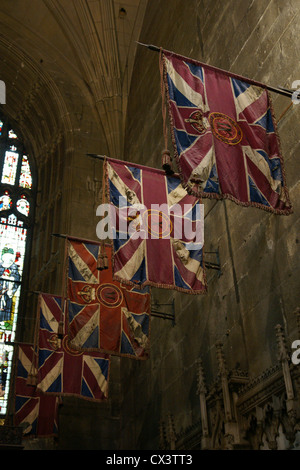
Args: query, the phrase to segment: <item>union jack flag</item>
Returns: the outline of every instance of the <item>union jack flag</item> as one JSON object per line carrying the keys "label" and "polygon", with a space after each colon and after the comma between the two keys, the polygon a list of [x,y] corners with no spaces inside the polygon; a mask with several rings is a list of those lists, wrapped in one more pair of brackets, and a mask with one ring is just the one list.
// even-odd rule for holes
{"label": "union jack flag", "polygon": [[197,196],[219,198],[228,198],[243,206],[254,206],[278,214],[290,214],[292,209],[286,184],[283,161],[280,149],[280,143],[276,128],[276,122],[273,116],[271,98],[267,89],[252,81],[245,81],[240,77],[169,52],[163,51],[164,78],[166,86],[174,151],[181,178],[188,192]]}
{"label": "union jack flag", "polygon": [[110,245],[105,245],[105,249],[108,259],[108,269],[102,270],[97,270],[97,261],[100,244],[96,242],[84,242],[68,238],[68,334],[71,346],[77,349],[88,351],[95,350],[106,352],[112,355],[125,356],[138,359],[147,359],[149,351],[150,311],[151,298],[148,289],[143,291],[130,286],[126,286],[117,281],[113,280],[112,271],[112,250]]}
{"label": "union jack flag", "polygon": [[27,385],[27,379],[32,367],[33,361],[33,347],[27,344],[19,345],[17,364],[17,372],[15,386],[15,402],[14,425],[23,427],[23,433],[24,437],[48,437],[57,435],[58,431],[58,413],[59,397],[53,396],[48,396],[41,393],[35,387]]}
{"label": "union jack flag", "polygon": [[205,294],[207,289],[203,253],[203,237],[198,235],[203,232],[203,207],[197,198],[188,194],[182,185],[178,175],[166,176],[164,171],[109,158],[105,162],[108,185],[109,200],[116,216],[115,223],[112,217],[114,256],[114,278],[131,284],[143,286],[150,285],[163,288],[172,289],[187,293],[196,294]]}
{"label": "union jack flag", "polygon": [[109,367],[110,363],[108,355],[97,352],[86,353],[73,349],[68,338],[66,325],[67,319],[64,319],[65,326],[63,339],[58,338],[58,327],[61,317],[62,298],[47,294],[39,294],[39,307],[40,323],[38,349],[38,382],[37,389],[47,394],[62,395],[74,395],[89,400],[98,401],[102,401],[108,398]]}

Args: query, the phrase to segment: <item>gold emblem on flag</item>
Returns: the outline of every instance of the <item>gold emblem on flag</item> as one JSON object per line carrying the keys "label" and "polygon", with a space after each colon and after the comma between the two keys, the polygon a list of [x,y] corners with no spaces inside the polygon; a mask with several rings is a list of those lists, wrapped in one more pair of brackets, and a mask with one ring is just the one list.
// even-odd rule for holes
{"label": "gold emblem on flag", "polygon": [[100,302],[105,306],[109,308],[115,308],[119,306],[122,302],[123,300],[123,296],[122,292],[119,287],[113,284],[107,283],[99,286],[97,290],[97,297],[99,301]]}
{"label": "gold emblem on flag", "polygon": [[208,127],[207,119],[205,118],[204,117],[203,112],[200,110],[196,110],[191,113],[189,117],[185,119],[185,122],[189,123],[194,129],[200,133],[204,133]]}
{"label": "gold emblem on flag", "polygon": [[217,138],[223,142],[230,145],[234,145],[238,144],[241,140],[243,136],[242,130],[237,123],[230,117],[222,113],[216,112],[212,112],[209,116],[209,120],[213,134]]}
{"label": "gold emblem on flag", "polygon": [[78,295],[82,298],[84,302],[89,303],[90,303],[95,300],[96,296],[95,295],[95,287],[94,287],[90,285],[84,285],[80,291],[78,291]]}
{"label": "gold emblem on flag", "polygon": [[62,346],[66,353],[67,353],[74,356],[78,356],[83,354],[83,351],[77,350],[72,348],[72,347],[67,335],[63,337]]}
{"label": "gold emblem on flag", "polygon": [[161,211],[154,209],[149,209],[143,214],[146,219],[144,222],[148,229],[148,233],[155,238],[163,239],[169,237],[172,231],[173,226],[169,216]]}

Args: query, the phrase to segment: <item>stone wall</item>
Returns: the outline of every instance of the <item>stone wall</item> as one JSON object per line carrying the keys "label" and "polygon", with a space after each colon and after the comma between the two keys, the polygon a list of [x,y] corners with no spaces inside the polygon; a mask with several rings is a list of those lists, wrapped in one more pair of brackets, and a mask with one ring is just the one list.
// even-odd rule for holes
{"label": "stone wall", "polygon": [[[197,359],[202,358],[207,383],[211,384],[218,377],[219,371],[215,344],[221,340],[228,369],[245,370],[249,377],[257,377],[277,362],[275,325],[282,324],[286,336],[288,349],[297,337],[295,309],[299,304],[299,213],[299,117],[300,107],[295,105],[286,110],[292,101],[288,98],[272,93],[273,102],[281,140],[287,180],[294,213],[288,216],[276,216],[255,208],[244,208],[230,201],[217,201],[203,200],[205,208],[205,241],[206,261],[215,261],[214,255],[207,252],[219,250],[221,273],[207,269],[208,294],[204,296],[191,296],[161,289],[153,289],[153,298],[163,304],[175,299],[176,324],[159,318],[152,318],[151,331],[151,358],[145,362],[121,360],[122,389],[121,421],[121,447],[125,449],[157,449],[159,445],[159,425],[162,420],[166,422],[168,413],[173,415],[175,432],[179,435],[200,421],[200,407],[197,392]],[[188,0],[156,0],[149,2],[140,39],[141,43],[152,44],[268,84],[290,88],[293,81],[300,78],[299,51],[297,47],[300,1],[262,0]],[[125,160],[160,168],[163,139],[158,53],[141,46],[137,52],[128,104],[127,123],[125,141]]]}

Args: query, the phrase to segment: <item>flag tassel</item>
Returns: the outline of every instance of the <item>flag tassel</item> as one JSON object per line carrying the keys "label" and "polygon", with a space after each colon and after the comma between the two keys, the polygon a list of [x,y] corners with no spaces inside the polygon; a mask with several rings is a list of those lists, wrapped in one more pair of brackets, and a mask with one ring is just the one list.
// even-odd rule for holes
{"label": "flag tassel", "polygon": [[174,173],[173,169],[172,168],[172,158],[168,149],[164,149],[162,153],[162,167],[167,175],[170,175]]}
{"label": "flag tassel", "polygon": [[59,339],[63,339],[64,335],[64,323],[63,321],[59,321],[58,327],[58,331],[57,335]]}
{"label": "flag tassel", "polygon": [[160,51],[159,60],[159,65],[161,77],[161,85],[162,107],[163,128],[164,138],[164,143],[165,147],[162,153],[162,167],[166,174],[167,175],[172,175],[174,172],[172,168],[172,158],[168,149],[168,131],[166,123],[166,113],[165,94],[164,79],[163,74],[164,76],[163,64],[162,51]]}
{"label": "flag tassel", "polygon": [[97,269],[101,271],[107,269],[108,269],[108,259],[104,243],[102,243],[99,248],[97,262]]}
{"label": "flag tassel", "polygon": [[37,385],[37,374],[28,374],[27,378],[26,385],[29,385],[31,387],[36,387]]}
{"label": "flag tassel", "polygon": [[26,383],[29,387],[30,386],[36,387],[38,382],[37,373],[35,372],[29,372],[27,378]]}

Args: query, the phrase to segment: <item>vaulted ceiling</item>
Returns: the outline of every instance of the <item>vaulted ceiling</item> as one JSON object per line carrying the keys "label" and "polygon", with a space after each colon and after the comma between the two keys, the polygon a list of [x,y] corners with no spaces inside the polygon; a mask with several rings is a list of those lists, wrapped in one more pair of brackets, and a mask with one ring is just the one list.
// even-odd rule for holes
{"label": "vaulted ceiling", "polygon": [[111,156],[121,156],[123,151],[123,141],[127,102],[137,44],[148,0],[58,0],[1,0],[0,19],[0,79],[6,83],[6,104],[1,107],[19,126],[24,136],[33,147],[36,156],[42,153],[45,143],[57,138],[61,132],[68,136],[70,146],[74,145],[74,137],[77,133],[89,134],[90,139],[102,147],[99,151],[107,152]]}

